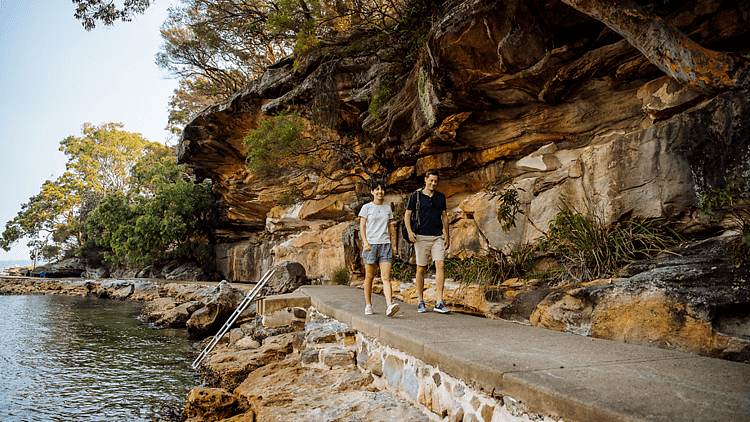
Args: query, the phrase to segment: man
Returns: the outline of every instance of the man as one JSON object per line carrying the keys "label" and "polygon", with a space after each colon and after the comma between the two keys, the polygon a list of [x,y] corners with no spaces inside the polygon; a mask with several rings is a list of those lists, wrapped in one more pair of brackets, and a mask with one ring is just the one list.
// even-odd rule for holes
{"label": "man", "polygon": [[[418,312],[427,312],[423,297],[425,271],[430,261],[430,255],[434,262],[436,271],[435,278],[437,293],[437,298],[434,311],[441,313],[448,313],[452,311],[443,302],[445,250],[450,246],[449,228],[445,195],[435,190],[438,183],[439,176],[436,170],[428,170],[425,175],[425,187],[409,197],[404,217],[409,238],[414,243],[417,267],[416,277],[418,300]],[[410,223],[412,214],[418,209],[419,224],[414,233]],[[417,209],[417,201],[419,201],[419,206]]]}

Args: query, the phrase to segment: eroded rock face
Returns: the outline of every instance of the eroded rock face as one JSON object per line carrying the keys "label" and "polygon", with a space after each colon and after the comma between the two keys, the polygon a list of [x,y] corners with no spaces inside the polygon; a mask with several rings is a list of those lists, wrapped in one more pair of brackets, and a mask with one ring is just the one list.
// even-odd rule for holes
{"label": "eroded rock face", "polygon": [[[380,54],[363,54],[336,62],[336,78],[321,79],[329,57],[344,58],[350,43],[367,41],[368,33],[351,33],[303,56],[279,62],[230,100],[210,107],[186,127],[177,156],[200,178],[211,178],[220,201],[221,224],[217,229],[217,267],[228,280],[256,280],[277,261],[294,260],[303,264],[310,278],[332,278],[331,262],[344,261],[350,270],[356,269],[341,241],[364,193],[353,188],[332,193],[325,178],[300,171],[263,181],[246,170],[243,137],[271,114],[291,104],[308,104],[322,85],[339,94],[337,122],[354,140],[353,150],[388,167],[389,190],[404,196],[420,184],[426,169],[441,170],[440,190],[447,195],[456,239],[450,255],[467,257],[476,247],[501,249],[534,241],[542,235],[565,194],[578,211],[610,221],[664,217],[686,232],[701,230],[708,224],[696,214],[700,195],[720,185],[728,174],[748,174],[748,92],[743,90],[707,95],[680,85],[665,76],[625,40],[602,25],[561,2],[487,2],[476,0],[447,2],[428,34],[421,59],[409,66],[380,60],[392,46],[381,47]],[[725,48],[747,49],[736,42],[749,32],[747,8],[732,2],[712,1],[710,7],[697,7],[697,2],[666,6],[663,18],[708,48]],[[505,173],[513,176],[523,193],[521,199],[531,223],[522,220],[512,231],[502,232],[494,218],[492,201],[482,197],[483,185]],[[375,97],[387,75],[396,75],[397,92],[372,117],[366,99]],[[276,200],[293,189],[320,197],[281,207]],[[310,127],[311,131],[338,140],[342,134]],[[456,211],[455,206],[474,194],[473,203]],[[721,32],[706,29],[721,25]]]}
{"label": "eroded rock face", "polygon": [[[243,137],[269,116],[290,104],[309,105],[321,86],[340,95],[334,99],[339,133],[307,123],[304,130],[338,141],[346,131],[355,151],[387,168],[388,192],[395,195],[394,209],[419,185],[427,168],[441,171],[439,190],[447,195],[452,237],[449,257],[468,257],[482,249],[508,251],[541,238],[560,209],[562,195],[578,212],[607,224],[628,220],[664,218],[682,234],[703,233],[712,223],[700,213],[700,196],[722,185],[729,175],[750,175],[750,91],[743,89],[708,94],[694,91],[666,77],[637,50],[610,29],[558,1],[529,2],[524,0],[499,2],[447,1],[429,32],[419,59],[409,64],[383,60],[396,46],[380,46],[376,53],[345,57],[348,46],[368,38],[364,33],[347,34],[302,57],[280,61],[233,98],[209,108],[186,126],[177,156],[200,178],[210,178],[220,202],[221,223],[216,232],[217,267],[229,280],[256,280],[276,262],[291,260],[301,263],[310,279],[328,279],[344,265],[354,276],[362,272],[355,214],[365,199],[361,189],[334,189],[323,177],[300,170],[263,181],[246,170]],[[707,307],[691,302],[693,285],[677,283],[675,274],[666,288],[646,276],[634,275],[583,286],[500,285],[490,291],[449,289],[449,306],[467,312],[590,335],[678,347],[713,356],[743,356],[743,347],[717,333],[741,340],[748,333],[736,311],[748,302],[723,300]],[[747,51],[750,26],[747,2],[712,1],[656,4],[652,9],[704,47],[720,50]],[[513,176],[525,217],[519,215],[515,227],[504,232],[497,217],[499,203],[483,187],[504,174]],[[651,309],[668,328],[664,332],[624,327],[615,314],[638,306]],[[368,102],[387,84],[397,90],[372,116]],[[319,197],[281,206],[277,200],[294,189]],[[693,283],[699,285],[728,274],[696,267],[701,275]],[[408,263],[414,261],[409,245],[399,238],[398,250]],[[700,331],[712,344],[681,345]],[[326,57],[337,57],[333,78],[322,78],[331,64]],[[413,297],[413,285],[398,293],[408,301]],[[331,168],[331,172],[357,172],[356,168]],[[647,312],[632,316],[644,320]]]}

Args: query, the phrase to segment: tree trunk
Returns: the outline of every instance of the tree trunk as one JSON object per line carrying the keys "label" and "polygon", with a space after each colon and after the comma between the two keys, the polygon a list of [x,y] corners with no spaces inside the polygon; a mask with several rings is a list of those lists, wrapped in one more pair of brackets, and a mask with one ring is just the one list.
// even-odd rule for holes
{"label": "tree trunk", "polygon": [[622,36],[643,54],[662,71],[679,82],[704,92],[714,92],[724,90],[750,87],[750,59],[730,52],[719,52],[705,48],[692,41],[678,29],[667,24],[659,17],[647,12],[631,0],[561,0],[566,4],[603,23]]}

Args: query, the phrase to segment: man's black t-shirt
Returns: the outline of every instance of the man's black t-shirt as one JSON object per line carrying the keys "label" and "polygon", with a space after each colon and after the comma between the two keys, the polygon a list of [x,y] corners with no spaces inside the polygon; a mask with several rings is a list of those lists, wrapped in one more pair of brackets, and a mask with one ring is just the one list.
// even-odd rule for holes
{"label": "man's black t-shirt", "polygon": [[415,233],[420,235],[441,236],[443,233],[442,212],[447,209],[445,195],[437,191],[434,191],[432,197],[424,194],[420,188],[417,195],[411,195],[407,204],[407,210],[411,210],[413,213],[416,212],[416,197],[420,202],[420,209],[419,214],[420,220],[420,224]]}

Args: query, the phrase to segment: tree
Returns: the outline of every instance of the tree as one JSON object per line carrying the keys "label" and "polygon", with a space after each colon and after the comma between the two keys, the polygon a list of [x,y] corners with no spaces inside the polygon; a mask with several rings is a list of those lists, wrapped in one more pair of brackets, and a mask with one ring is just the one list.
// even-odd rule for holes
{"label": "tree", "polygon": [[21,210],[14,219],[8,222],[0,240],[0,246],[7,251],[20,239],[30,238],[28,246],[32,249],[32,257],[51,259],[63,257],[70,254],[82,244],[83,224],[89,213],[105,195],[115,193],[125,195],[133,191],[136,195],[153,196],[157,186],[178,178],[174,170],[167,171],[170,161],[175,163],[174,151],[160,144],[149,142],[138,134],[122,131],[123,124],[111,123],[96,126],[86,122],[82,129],[83,137],[70,136],[62,141],[60,149],[68,156],[67,171],[57,179],[43,183],[40,193],[21,206]]}
{"label": "tree", "polygon": [[354,149],[349,138],[337,136],[321,127],[313,127],[312,122],[293,110],[287,110],[265,121],[256,129],[250,130],[244,140],[244,144],[248,149],[246,164],[250,172],[263,176],[274,175],[281,171],[307,170],[319,176],[318,186],[324,192],[314,192],[313,197],[318,193],[329,194],[341,187],[348,187],[358,184],[366,184],[372,177],[385,177],[385,170],[379,161],[369,154],[364,155]]}
{"label": "tree", "polygon": [[98,249],[107,261],[114,265],[143,266],[163,263],[173,259],[180,260],[193,260],[203,265],[210,260],[211,254],[205,246],[204,236],[210,232],[210,222],[211,207],[210,188],[208,184],[196,184],[181,180],[160,185],[154,195],[149,198],[140,197],[130,198],[120,192],[107,195],[89,215],[85,223],[85,239],[84,250]]}
{"label": "tree", "polygon": [[86,30],[94,29],[98,20],[106,26],[112,26],[117,20],[127,22],[132,20],[133,15],[143,13],[151,5],[151,0],[125,0],[121,9],[117,8],[112,0],[72,0],[77,6],[75,14],[75,18],[81,20],[83,25]]}
{"label": "tree", "polygon": [[28,202],[21,205],[21,209],[13,220],[6,223],[6,228],[0,239],[0,247],[7,251],[19,240],[23,238],[30,238],[29,244],[32,259],[42,258],[49,260],[60,256],[71,243],[76,244],[80,238],[82,228],[77,218],[77,214],[84,188],[80,180],[73,173],[66,172],[54,181],[47,180],[42,186],[40,193],[30,198]]}
{"label": "tree", "polygon": [[268,66],[293,53],[299,54],[317,45],[319,40],[356,26],[390,31],[412,11],[421,12],[428,0],[358,0],[352,1],[330,0],[277,0],[183,0],[181,7],[170,9],[169,17],[162,27],[161,32],[164,43],[156,58],[157,64],[180,80],[180,86],[170,100],[170,129],[179,133],[178,125],[184,125],[208,104],[226,99],[238,92],[250,81],[260,77]]}
{"label": "tree", "polygon": [[705,48],[694,42],[678,29],[665,23],[661,18],[646,11],[632,0],[563,0],[563,2],[603,23],[623,37],[646,56],[651,62],[666,74],[678,81],[703,92],[714,92],[727,89],[746,88],[750,85],[750,60],[745,56],[728,52],[719,52]]}
{"label": "tree", "polygon": [[130,170],[141,158],[150,152],[149,146],[154,144],[137,134],[118,130],[124,127],[121,123],[109,123],[95,126],[90,123],[84,123],[82,130],[83,137],[69,136],[61,142],[60,150],[68,157],[67,170],[74,173],[88,189],[99,194],[104,194],[110,192],[118,192],[125,193],[130,186]]}
{"label": "tree", "polygon": [[177,124],[184,125],[206,106],[234,95],[250,81],[261,76],[265,68],[291,52],[291,39],[288,35],[272,34],[266,28],[267,19],[275,12],[273,2],[258,0],[183,0],[183,6],[170,9],[169,16],[161,28],[161,34],[164,41],[161,52],[156,55],[156,64],[179,79],[180,85],[170,100],[170,127],[176,129]]}

